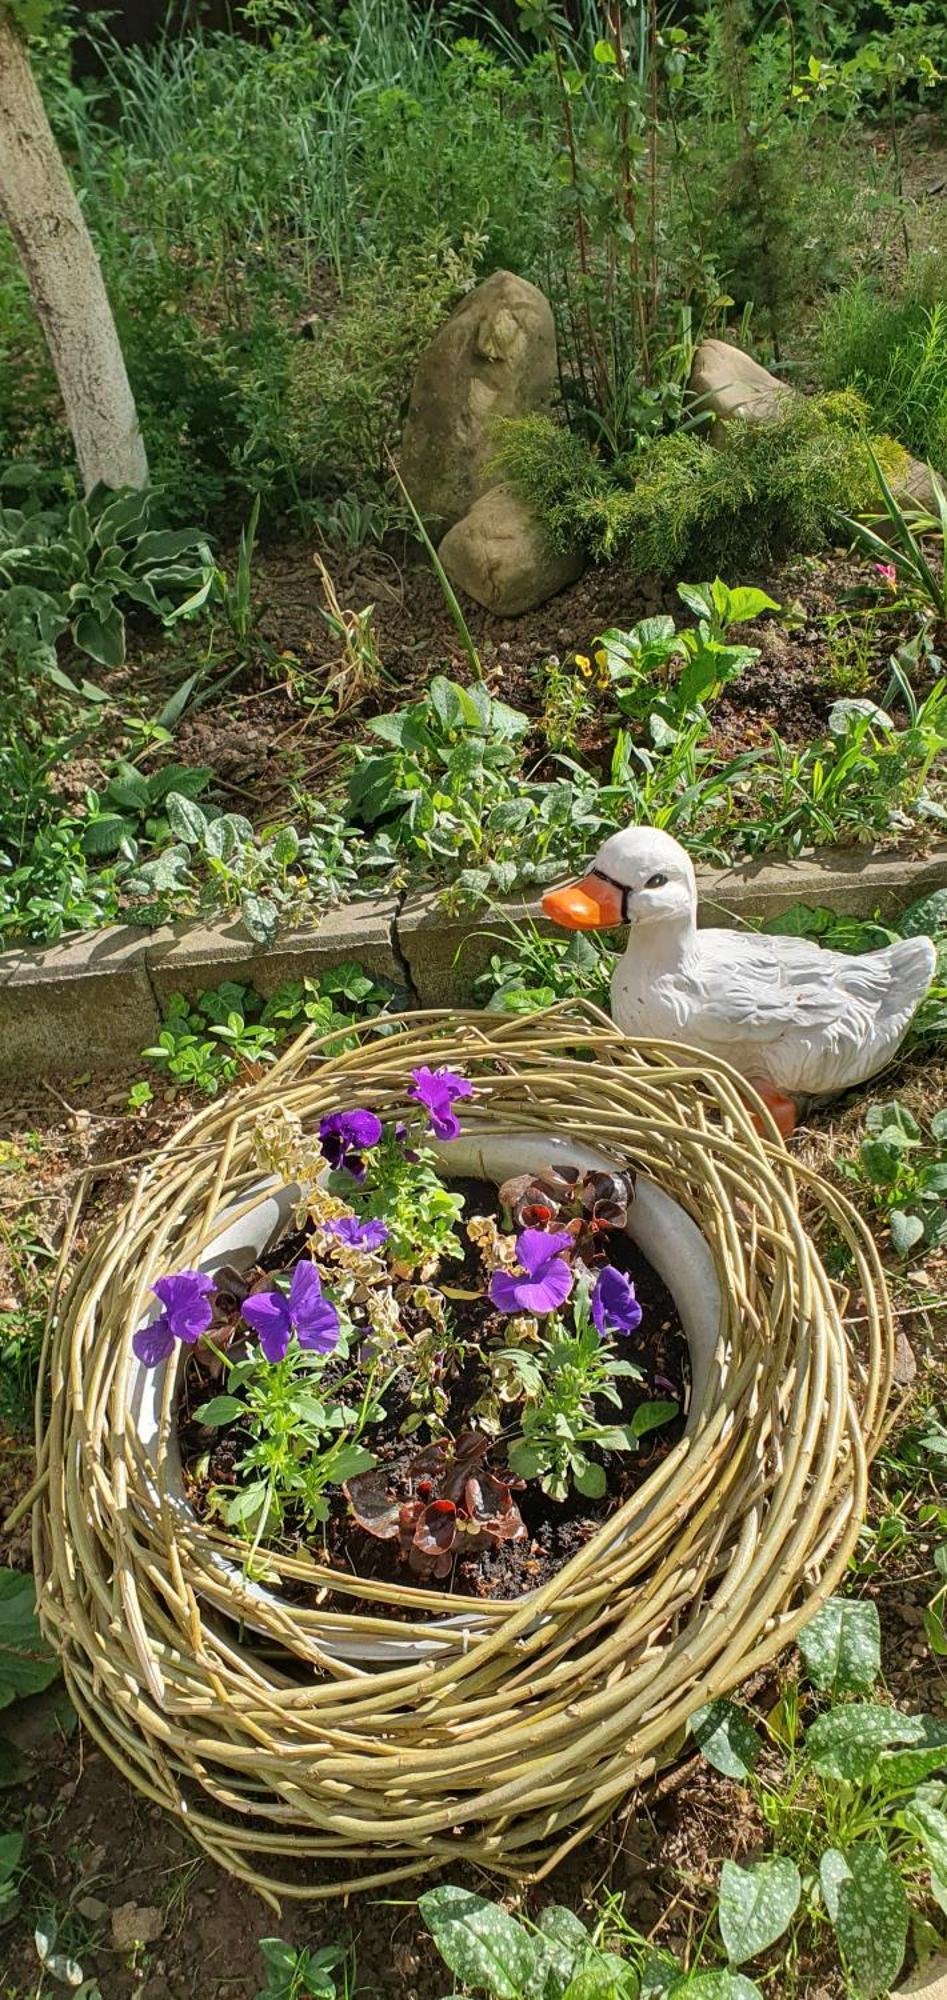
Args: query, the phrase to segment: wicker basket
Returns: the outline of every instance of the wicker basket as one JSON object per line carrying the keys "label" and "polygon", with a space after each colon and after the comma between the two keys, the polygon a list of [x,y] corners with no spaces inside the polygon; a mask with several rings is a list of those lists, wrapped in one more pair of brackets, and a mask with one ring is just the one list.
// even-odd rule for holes
{"label": "wicker basket", "polygon": [[[178,1815],[208,1853],[269,1896],[320,1897],[392,1882],[461,1858],[517,1879],[540,1877],[678,1749],[692,1711],[773,1660],[839,1580],[862,1522],[868,1458],[880,1438],[892,1370],[893,1332],[884,1280],[872,1242],[849,1204],[781,1148],[756,1136],[740,1085],[724,1064],[661,1044],[628,1042],[594,1008],[570,1006],[522,1020],[460,1012],[406,1016],[400,1034],[366,1025],[343,1055],[305,1035],[261,1081],[200,1112],[142,1172],[130,1203],[89,1250],[50,1319],[40,1397],[53,1414],[38,1439],[41,1491],[34,1518],[34,1556],[43,1625],[60,1651],[69,1691],[86,1727],[137,1788]],[[347,1579],[302,1553],[267,1557],[268,1576],[306,1601],[244,1579],[239,1542],[196,1521],[183,1498],[172,1422],[175,1369],[169,1364],[148,1438],[135,1400],[132,1340],[161,1271],[212,1262],[227,1230],[261,1205],[260,1120],[278,1105],[312,1131],[325,1111],[362,1102],[389,1116],[404,1110],[409,1068],[425,1062],[463,1069],[478,1089],[462,1106],[467,1148],[525,1134],[634,1165],[699,1226],[719,1325],[712,1361],[698,1372],[687,1431],[658,1469],[551,1581],[517,1601],[480,1603],[405,1584]],[[859,1305],[857,1345],[846,1333],[839,1302],[800,1216],[800,1199],[849,1244]]]}

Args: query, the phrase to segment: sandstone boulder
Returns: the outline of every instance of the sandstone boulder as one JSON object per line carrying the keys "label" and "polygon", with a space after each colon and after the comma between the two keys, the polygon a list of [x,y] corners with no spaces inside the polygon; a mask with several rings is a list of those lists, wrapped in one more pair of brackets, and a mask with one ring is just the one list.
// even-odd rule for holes
{"label": "sandstone boulder", "polygon": [[694,356],[689,383],[690,393],[700,400],[701,407],[722,423],[737,414],[759,420],[771,416],[782,398],[796,392],[737,347],[721,340],[709,339],[701,343]]}
{"label": "sandstone boulder", "polygon": [[557,381],[556,337],[552,311],[544,295],[532,284],[507,271],[497,271],[475,288],[459,305],[428,346],[418,366],[402,440],[400,473],[419,512],[440,533],[462,519],[490,481],[485,468],[494,447],[491,431],[495,418],[524,416],[549,402]]}
{"label": "sandstone boulder", "polygon": [[566,555],[552,549],[534,512],[511,484],[504,481],[485,492],[443,538],[438,553],[451,583],[486,609],[501,616],[514,617],[537,607],[578,578],[585,567],[585,558],[576,550]]}

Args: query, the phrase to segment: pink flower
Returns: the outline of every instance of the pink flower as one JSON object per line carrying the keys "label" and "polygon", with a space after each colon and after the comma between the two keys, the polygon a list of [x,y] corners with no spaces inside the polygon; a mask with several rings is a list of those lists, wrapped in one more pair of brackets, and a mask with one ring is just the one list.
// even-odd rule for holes
{"label": "pink flower", "polygon": [[897,590],[897,573],[896,566],[892,563],[874,563],[872,566],[874,570],[881,578],[889,590],[893,591]]}

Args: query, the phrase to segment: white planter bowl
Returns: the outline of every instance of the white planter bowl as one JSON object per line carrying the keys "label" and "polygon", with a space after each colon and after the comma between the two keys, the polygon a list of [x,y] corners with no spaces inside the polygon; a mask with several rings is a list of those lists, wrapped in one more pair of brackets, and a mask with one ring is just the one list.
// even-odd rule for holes
{"label": "white planter bowl", "polygon": [[[693,1426],[719,1357],[722,1293],[709,1247],[690,1215],[652,1180],[639,1176],[627,1223],[627,1231],[671,1294],[688,1344],[691,1372],[688,1429]],[[472,1176],[499,1184],[510,1176],[560,1163],[585,1171],[614,1171],[614,1160],[586,1146],[525,1131],[480,1137],[466,1135],[435,1149],[445,1178]],[[299,1188],[261,1179],[259,1203],[228,1224],[232,1208],[221,1211],[220,1226],[199,1265],[213,1275],[225,1265],[248,1271],[277,1239],[290,1220],[299,1197]],[[437,1635],[467,1629],[473,1635],[485,1629],[474,1605],[447,1619],[432,1619],[423,1638],[321,1637],[319,1652],[359,1667],[436,1658],[444,1649]],[[148,1369],[133,1356],[129,1374],[128,1408],[136,1427],[152,1497],[156,1497],[156,1474],[161,1409],[167,1370],[183,1367],[183,1352],[178,1348],[166,1363]],[[244,1621],[253,1624],[252,1606],[282,1602],[264,1584],[251,1580],[222,1553],[214,1550],[212,1560],[222,1585],[232,1584]],[[162,1484],[165,1504],[193,1527],[197,1520],[187,1496],[173,1423],[164,1448]],[[140,1323],[144,1327],[159,1314],[157,1304]]]}

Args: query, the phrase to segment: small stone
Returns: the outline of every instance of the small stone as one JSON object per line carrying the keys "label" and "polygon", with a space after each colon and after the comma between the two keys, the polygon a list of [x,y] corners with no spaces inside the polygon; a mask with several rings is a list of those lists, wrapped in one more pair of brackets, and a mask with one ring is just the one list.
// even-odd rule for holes
{"label": "small stone", "polygon": [[100,1923],[109,1913],[109,1906],[98,1898],[90,1895],[80,1898],[75,1905],[77,1911],[91,1923]]}
{"label": "small stone", "polygon": [[112,1910],[111,1925],[112,1944],[117,1951],[130,1951],[136,1946],[155,1942],[161,1936],[164,1926],[164,1914],[155,1906],[139,1906],[131,1901]]}

